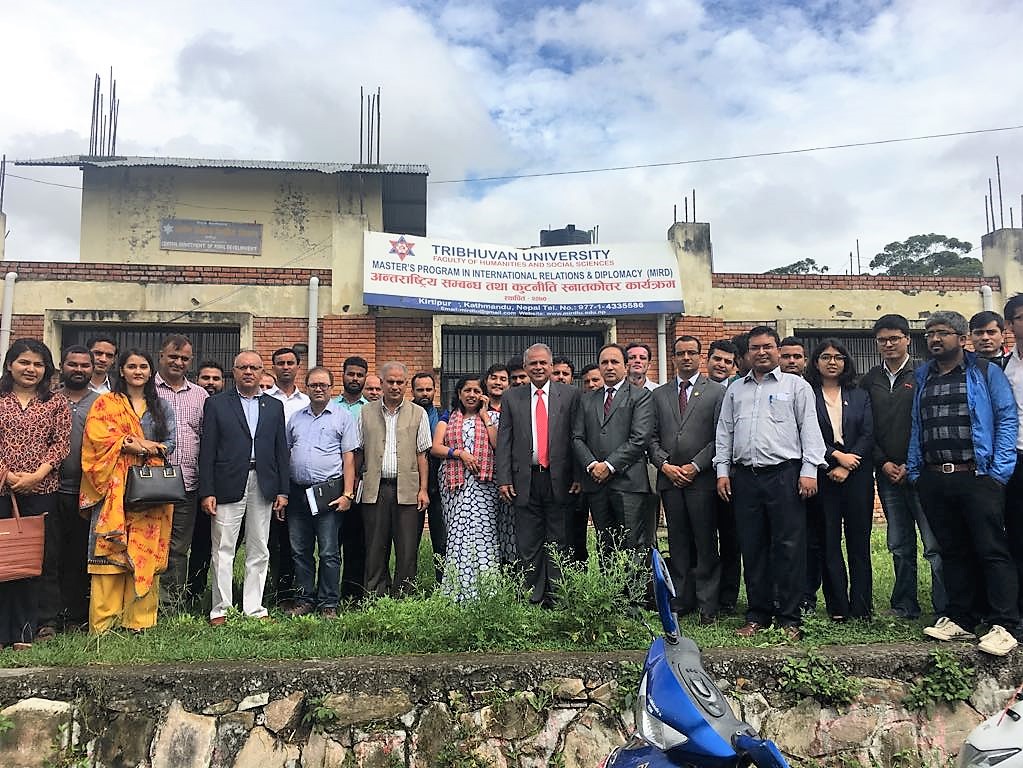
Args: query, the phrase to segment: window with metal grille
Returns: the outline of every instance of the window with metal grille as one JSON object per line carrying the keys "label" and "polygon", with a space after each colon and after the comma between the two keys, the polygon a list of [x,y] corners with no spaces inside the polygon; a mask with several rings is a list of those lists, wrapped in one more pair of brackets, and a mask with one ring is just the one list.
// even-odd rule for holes
{"label": "window with metal grille", "polygon": [[213,359],[223,366],[226,380],[231,380],[233,359],[240,349],[240,330],[237,326],[181,325],[133,325],[109,323],[105,324],[67,324],[62,326],[62,348],[75,344],[85,345],[90,338],[99,335],[111,336],[115,341],[119,351],[130,348],[138,348],[149,352],[153,355],[154,361],[158,360],[160,344],[167,335],[178,332],[191,340],[193,359],[188,378],[194,381],[198,371],[199,362]]}
{"label": "window with metal grille", "polygon": [[[880,363],[881,359],[874,335],[869,328],[853,332],[821,330],[798,330],[794,335],[804,343],[807,356],[811,355],[816,345],[825,339],[836,338],[847,347],[854,360],[858,374],[861,375]],[[910,357],[914,360],[923,361],[928,359],[927,346],[922,332],[911,331]]]}
{"label": "window with metal grille", "polygon": [[482,374],[491,365],[498,363],[507,363],[509,359],[522,355],[527,346],[537,343],[544,343],[551,347],[554,356],[567,356],[574,365],[577,373],[583,366],[596,361],[598,351],[604,343],[605,336],[603,331],[564,331],[530,328],[494,330],[465,329],[456,327],[443,327],[442,332],[442,360],[441,381],[442,401],[446,406],[450,401],[455,383],[461,376],[469,374]]}

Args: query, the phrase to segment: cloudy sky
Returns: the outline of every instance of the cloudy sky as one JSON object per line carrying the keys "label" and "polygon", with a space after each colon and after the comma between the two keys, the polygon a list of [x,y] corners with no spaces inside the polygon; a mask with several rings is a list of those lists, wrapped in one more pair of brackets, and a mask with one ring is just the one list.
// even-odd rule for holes
{"label": "cloudy sky", "polygon": [[[86,152],[93,75],[113,65],[122,103],[117,151],[124,154],[342,161],[358,160],[359,85],[383,88],[381,161],[427,163],[431,170],[428,230],[432,236],[519,245],[537,243],[539,229],[573,223],[583,229],[599,225],[602,242],[661,240],[686,193],[696,188],[698,220],[711,222],[717,271],[758,271],[810,257],[842,273],[858,237],[864,264],[888,242],[932,230],[979,244],[984,229],[983,198],[1000,154],[1007,226],[1011,204],[1017,225],[1023,181],[1023,130],[780,156],[590,173],[454,183],[448,181],[663,163],[1023,125],[1023,82],[1018,31],[1023,28],[1023,4],[1015,0],[809,0],[787,3],[752,0],[595,0],[586,3],[503,0],[297,2],[91,3],[35,1],[5,4],[0,66],[5,74],[0,150],[15,159]],[[8,259],[76,259],[80,195],[76,190],[7,177]],[[9,168],[9,173],[73,187],[82,179],[77,169]]]}

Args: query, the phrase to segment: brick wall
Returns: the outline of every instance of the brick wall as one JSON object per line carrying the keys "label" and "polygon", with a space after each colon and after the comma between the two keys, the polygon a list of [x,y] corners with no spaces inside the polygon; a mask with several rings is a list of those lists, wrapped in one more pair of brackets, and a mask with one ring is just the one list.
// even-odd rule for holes
{"label": "brick wall", "polygon": [[43,315],[12,314],[12,326],[11,341],[20,338],[28,338],[43,339]]}
{"label": "brick wall", "polygon": [[906,276],[868,275],[776,275],[753,273],[713,273],[711,286],[721,288],[781,289],[816,289],[825,288],[835,290],[885,290],[974,291],[986,284],[994,291],[1000,291],[1000,277]]}
{"label": "brick wall", "polygon": [[18,281],[98,281],[144,283],[189,283],[212,284],[277,285],[294,285],[307,284],[311,276],[318,277],[322,286],[331,286],[333,273],[328,269],[306,269],[218,266],[186,266],[131,264],[4,261],[4,270],[18,272]]}
{"label": "brick wall", "polygon": [[651,357],[648,378],[656,381],[658,368],[657,351],[657,323],[655,318],[637,317],[622,317],[616,321],[618,343],[624,347],[633,342],[639,342],[648,345],[651,350]]}
{"label": "brick wall", "polygon": [[433,371],[432,333],[432,317],[376,317],[376,366],[391,361],[399,361],[409,367],[410,375],[422,370]]}

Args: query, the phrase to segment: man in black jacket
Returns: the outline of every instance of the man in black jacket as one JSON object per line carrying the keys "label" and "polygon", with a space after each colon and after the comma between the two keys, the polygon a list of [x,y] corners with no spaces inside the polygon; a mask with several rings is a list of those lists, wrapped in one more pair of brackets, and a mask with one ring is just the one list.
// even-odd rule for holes
{"label": "man in black jacket", "polygon": [[933,608],[936,616],[943,616],[947,605],[938,543],[923,513],[915,488],[908,482],[906,466],[915,388],[914,365],[909,354],[911,341],[908,320],[901,315],[890,314],[877,319],[873,331],[882,361],[863,377],[860,386],[870,394],[874,424],[874,444],[873,458],[878,492],[887,521],[887,544],[893,558],[895,578],[890,604],[892,614],[902,618],[915,619],[922,613],[917,594],[917,551],[915,523],[919,528],[925,556],[931,567]]}

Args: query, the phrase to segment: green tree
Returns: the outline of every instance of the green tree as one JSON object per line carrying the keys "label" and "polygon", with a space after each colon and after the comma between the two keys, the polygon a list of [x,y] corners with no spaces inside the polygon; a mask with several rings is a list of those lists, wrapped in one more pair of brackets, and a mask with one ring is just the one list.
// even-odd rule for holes
{"label": "green tree", "polygon": [[971,243],[942,235],[932,233],[911,236],[904,241],[890,243],[871,260],[869,267],[889,275],[924,275],[979,276],[983,274],[981,260],[967,255],[973,248]]}
{"label": "green tree", "polygon": [[768,270],[765,274],[793,274],[797,275],[802,274],[818,274],[828,272],[829,268],[823,265],[818,265],[815,259],[807,258],[793,263]]}

